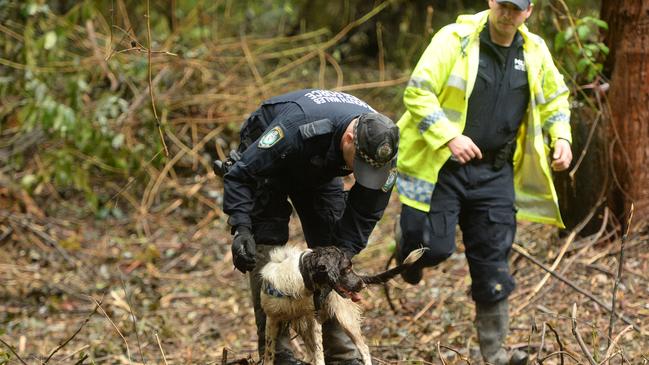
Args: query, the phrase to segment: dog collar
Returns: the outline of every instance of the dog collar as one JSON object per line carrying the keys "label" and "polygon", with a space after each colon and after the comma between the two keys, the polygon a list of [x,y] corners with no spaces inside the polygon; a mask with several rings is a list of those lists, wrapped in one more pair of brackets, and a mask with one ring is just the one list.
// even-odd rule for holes
{"label": "dog collar", "polygon": [[304,262],[303,262],[306,255],[311,253],[313,251],[309,249],[307,249],[300,255],[299,262],[299,270],[301,274],[306,290],[307,289],[312,292],[313,292],[315,288],[313,283],[311,279],[311,277],[304,266]]}
{"label": "dog collar", "polygon": [[266,282],[263,282],[262,286],[262,290],[268,295],[273,297],[280,298],[288,297],[289,296],[285,294]]}

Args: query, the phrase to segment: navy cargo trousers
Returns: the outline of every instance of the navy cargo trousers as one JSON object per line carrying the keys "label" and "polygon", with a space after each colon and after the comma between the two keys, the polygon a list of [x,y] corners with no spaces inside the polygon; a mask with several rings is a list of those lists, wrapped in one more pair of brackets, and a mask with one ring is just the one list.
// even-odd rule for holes
{"label": "navy cargo trousers", "polygon": [[489,161],[474,161],[462,165],[450,159],[440,171],[437,183],[433,192],[430,212],[425,212],[403,205],[400,221],[403,238],[398,255],[401,260],[411,251],[422,246],[429,248],[420,262],[421,267],[434,266],[451,256],[456,250],[456,226],[459,224],[472,279],[471,292],[473,300],[480,303],[491,303],[507,298],[515,287],[514,279],[510,274],[508,260],[516,230],[513,179],[513,169],[511,163],[507,163],[497,171]]}

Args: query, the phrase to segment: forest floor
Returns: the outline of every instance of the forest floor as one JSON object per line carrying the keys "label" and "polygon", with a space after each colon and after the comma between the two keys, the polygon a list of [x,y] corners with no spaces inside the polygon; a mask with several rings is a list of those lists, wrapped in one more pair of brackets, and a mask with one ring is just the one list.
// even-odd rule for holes
{"label": "forest floor", "polygon": [[[257,360],[255,327],[245,276],[233,269],[224,217],[216,217],[196,230],[185,214],[162,212],[146,216],[147,235],[139,231],[144,218],[136,216],[113,220],[76,217],[73,206],[60,203],[44,217],[3,208],[0,218],[0,283],[0,363],[123,364],[224,364],[224,354],[230,364]],[[617,306],[643,334],[617,318],[612,333],[612,346],[607,350],[610,315],[593,301],[553,277],[535,291],[546,273],[521,255],[513,252],[511,267],[518,285],[511,298],[511,332],[506,345],[529,350],[533,360],[546,364],[590,363],[572,331],[572,307],[576,305],[575,324],[586,349],[597,364],[610,357],[613,363],[649,364],[649,261],[647,231],[632,233],[626,243],[624,272],[617,292]],[[470,276],[461,244],[456,254],[435,268],[426,270],[423,282],[413,287],[398,278],[389,283],[392,310],[382,287],[371,287],[363,293],[363,330],[376,364],[427,364],[480,363],[473,321],[474,305],[469,295]],[[610,303],[614,285],[620,241],[610,241],[610,234],[601,233],[572,241],[564,257],[555,269],[571,282],[606,303]],[[400,207],[395,196],[371,237],[368,247],[354,259],[357,271],[374,274],[384,268],[394,249],[393,226]],[[569,237],[558,238],[556,230],[543,225],[519,223],[517,241],[526,251],[550,266]],[[299,219],[292,219],[291,244],[301,244]]]}

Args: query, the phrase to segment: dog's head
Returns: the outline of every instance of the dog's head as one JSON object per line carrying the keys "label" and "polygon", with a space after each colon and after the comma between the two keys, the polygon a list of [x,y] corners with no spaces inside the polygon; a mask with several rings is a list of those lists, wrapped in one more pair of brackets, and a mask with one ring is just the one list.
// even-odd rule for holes
{"label": "dog's head", "polygon": [[359,275],[355,273],[352,267],[351,255],[334,246],[329,246],[315,248],[310,252],[305,255],[302,261],[303,269],[303,275],[307,275],[315,290],[319,292],[328,292],[333,289],[344,298],[349,298],[355,301],[360,300],[359,292],[363,289],[364,285],[363,281]]}

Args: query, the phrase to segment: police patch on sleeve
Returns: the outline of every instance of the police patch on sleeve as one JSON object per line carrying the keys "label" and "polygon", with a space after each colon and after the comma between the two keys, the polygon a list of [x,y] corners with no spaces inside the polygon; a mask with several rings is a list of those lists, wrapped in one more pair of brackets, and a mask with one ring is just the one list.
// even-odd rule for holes
{"label": "police patch on sleeve", "polygon": [[390,173],[385,183],[381,189],[383,192],[387,192],[391,190],[394,185],[396,181],[397,175],[396,168],[393,168],[390,172]]}
{"label": "police patch on sleeve", "polygon": [[284,138],[284,132],[280,126],[277,126],[272,129],[264,133],[260,139],[258,144],[258,148],[267,149],[273,146],[278,142]]}

